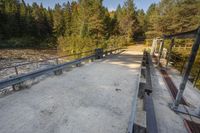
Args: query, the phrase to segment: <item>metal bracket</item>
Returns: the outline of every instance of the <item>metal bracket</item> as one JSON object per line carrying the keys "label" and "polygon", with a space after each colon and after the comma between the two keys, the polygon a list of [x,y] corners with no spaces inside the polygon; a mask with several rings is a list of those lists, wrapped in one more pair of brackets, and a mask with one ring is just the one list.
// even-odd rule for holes
{"label": "metal bracket", "polygon": [[187,106],[185,106],[181,104],[177,107],[175,107],[173,103],[170,103],[169,105],[170,109],[177,113],[181,113],[187,115],[195,117],[200,119],[200,114],[198,114],[198,110],[197,112],[196,108],[192,108]]}

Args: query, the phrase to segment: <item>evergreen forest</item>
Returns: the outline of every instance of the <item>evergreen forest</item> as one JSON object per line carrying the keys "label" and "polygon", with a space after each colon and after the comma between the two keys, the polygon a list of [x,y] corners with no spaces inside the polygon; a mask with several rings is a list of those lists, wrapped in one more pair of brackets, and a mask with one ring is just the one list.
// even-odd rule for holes
{"label": "evergreen forest", "polygon": [[34,3],[31,5],[24,0],[0,0],[0,48],[57,48],[65,52],[75,52],[97,48],[99,47],[106,48],[118,47],[133,44],[138,41],[142,41],[167,34],[176,33],[191,30],[197,28],[200,24],[200,0],[162,0],[156,4],[152,4],[146,12],[140,9],[135,6],[134,0],[125,0],[123,5],[119,5],[115,11],[110,11],[105,7],[103,5],[103,0],[80,0],[71,2],[67,1],[62,4],[56,4],[54,8],[46,8],[41,4]]}

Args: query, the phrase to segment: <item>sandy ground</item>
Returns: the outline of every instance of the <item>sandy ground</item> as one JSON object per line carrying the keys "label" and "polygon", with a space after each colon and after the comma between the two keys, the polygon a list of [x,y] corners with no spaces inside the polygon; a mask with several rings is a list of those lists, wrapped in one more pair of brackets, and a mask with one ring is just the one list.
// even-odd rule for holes
{"label": "sandy ground", "polygon": [[141,56],[137,56],[142,52],[133,52],[134,48],[119,55],[110,57],[106,59],[87,64],[81,67],[73,69],[72,71],[63,73],[61,76],[54,76],[50,77],[36,85],[32,86],[30,89],[26,89],[4,97],[0,99],[0,133],[124,133],[127,131],[128,123],[131,112],[131,105],[134,93],[136,88],[140,65],[141,63]]}

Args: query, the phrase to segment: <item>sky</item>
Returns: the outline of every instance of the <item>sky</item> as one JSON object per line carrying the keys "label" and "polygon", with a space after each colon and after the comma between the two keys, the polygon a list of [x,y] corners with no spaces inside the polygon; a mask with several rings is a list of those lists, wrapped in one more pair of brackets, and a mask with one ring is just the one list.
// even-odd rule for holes
{"label": "sky", "polygon": [[[67,1],[68,1],[68,0],[25,0],[26,4],[27,3],[33,4],[31,3],[34,2],[41,3],[42,2],[45,7],[54,7],[55,3],[61,3],[61,4]],[[150,5],[150,4],[155,3],[157,3],[161,0],[135,0],[135,2],[137,9],[143,9],[144,11],[148,11],[147,10]],[[104,6],[108,8],[111,11],[116,9],[119,4],[123,5],[124,1],[125,0],[104,0]],[[70,1],[71,1],[73,0],[69,0]]]}

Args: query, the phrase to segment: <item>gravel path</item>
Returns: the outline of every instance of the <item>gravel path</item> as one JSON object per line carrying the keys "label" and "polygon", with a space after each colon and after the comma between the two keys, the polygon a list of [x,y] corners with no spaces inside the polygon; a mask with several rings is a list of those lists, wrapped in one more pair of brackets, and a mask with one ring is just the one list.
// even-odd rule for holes
{"label": "gravel path", "polygon": [[131,106],[132,100],[136,87],[141,61],[141,53],[131,51],[127,51],[122,54],[87,64],[81,67],[73,69],[72,71],[63,73],[61,76],[53,76],[46,79],[28,89],[22,90],[4,97],[0,99],[0,133],[124,133],[127,131],[128,123],[131,112]]}

